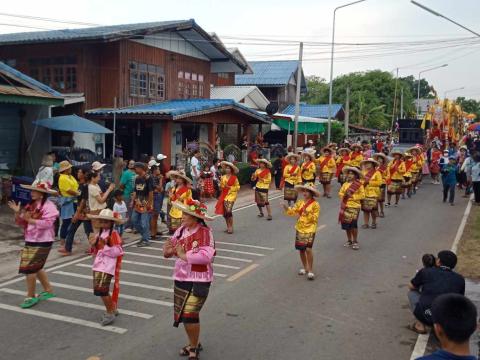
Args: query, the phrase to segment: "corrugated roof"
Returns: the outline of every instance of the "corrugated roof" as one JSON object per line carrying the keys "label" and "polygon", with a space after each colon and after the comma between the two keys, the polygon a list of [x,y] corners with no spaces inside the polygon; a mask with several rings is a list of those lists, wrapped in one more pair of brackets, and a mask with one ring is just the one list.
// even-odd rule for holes
{"label": "corrugated roof", "polygon": [[[308,104],[300,104],[300,115],[303,116],[318,118],[328,118],[328,111],[329,105],[327,104],[312,105]],[[343,108],[342,104],[332,104],[332,118],[335,118],[340,115],[342,115],[338,113],[343,112]],[[286,108],[282,110],[282,113],[291,115],[295,115],[295,104],[289,104]]]}
{"label": "corrugated roof", "polygon": [[[254,117],[258,120],[269,123],[268,118],[254,110],[249,108],[230,99],[190,99],[186,100],[172,100],[163,102],[140,105],[118,109],[114,112],[119,115],[162,115],[172,117],[173,120],[179,119],[211,112],[234,109]],[[98,116],[113,115],[114,109],[94,109],[86,112],[86,114]]]}
{"label": "corrugated roof", "polygon": [[256,105],[256,109],[264,110],[270,102],[259,89],[255,86],[217,86],[210,89],[210,95],[211,99],[231,99],[237,102],[241,102],[243,100],[247,98]]}
{"label": "corrugated roof", "polygon": [[[297,71],[298,65],[298,60],[280,60],[278,61],[251,61],[248,63],[253,70],[253,74],[240,74],[235,76],[235,85],[241,85],[272,86],[278,86],[278,87],[287,85],[293,74]],[[306,84],[302,73],[302,89],[306,89]]]}

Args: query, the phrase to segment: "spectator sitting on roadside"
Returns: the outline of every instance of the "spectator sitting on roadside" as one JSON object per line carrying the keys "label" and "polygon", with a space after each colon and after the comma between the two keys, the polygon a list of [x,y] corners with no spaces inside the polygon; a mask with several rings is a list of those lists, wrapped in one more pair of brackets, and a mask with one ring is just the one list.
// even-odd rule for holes
{"label": "spectator sitting on roadside", "polygon": [[469,339],[476,329],[477,325],[477,311],[475,305],[467,298],[461,295],[455,294],[445,294],[440,296],[433,302],[431,310],[432,314],[434,332],[440,343],[441,349],[428,356],[417,358],[417,360],[476,360],[478,357],[470,355]]}
{"label": "spectator sitting on roadside", "polygon": [[427,333],[426,326],[432,326],[431,309],[432,304],[435,299],[442,294],[453,293],[464,295],[465,291],[465,281],[463,276],[453,271],[457,263],[457,256],[451,251],[445,250],[438,253],[436,261],[436,267],[424,268],[417,272],[409,285],[409,290],[408,297],[411,310],[417,320],[409,328],[416,333],[423,334]]}
{"label": "spectator sitting on roadside", "polygon": [[422,257],[422,263],[424,268],[431,268],[436,266],[436,259],[434,255],[432,254],[424,254]]}

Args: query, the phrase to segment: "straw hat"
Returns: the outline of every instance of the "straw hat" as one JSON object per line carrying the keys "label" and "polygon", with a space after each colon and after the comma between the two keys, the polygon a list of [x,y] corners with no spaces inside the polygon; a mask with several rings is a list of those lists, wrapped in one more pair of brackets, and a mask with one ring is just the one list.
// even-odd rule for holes
{"label": "straw hat", "polygon": [[393,156],[396,155],[400,155],[403,159],[404,155],[402,152],[398,151],[395,151],[391,152],[392,157]]}
{"label": "straw hat", "polygon": [[359,144],[353,144],[352,146],[351,144],[351,148],[353,151],[356,147],[357,148],[361,150],[363,150],[363,147]]}
{"label": "straw hat", "polygon": [[337,154],[338,152],[339,154],[343,151],[345,151],[349,153],[351,153],[351,150],[348,148],[341,148],[337,150]]}
{"label": "straw hat", "polygon": [[272,166],[272,165],[268,160],[261,158],[263,159],[257,159],[256,162],[259,163],[263,163],[269,168],[273,167]]}
{"label": "straw hat", "polygon": [[359,178],[363,178],[363,175],[359,169],[355,167],[353,167],[347,166],[349,167],[344,167],[342,171],[345,175],[350,171],[351,171],[357,174]]}
{"label": "straw hat", "polygon": [[411,153],[407,152],[404,154],[404,157],[412,158],[413,156]]}
{"label": "straw hat", "polygon": [[92,170],[95,171],[99,171],[105,167],[107,165],[105,164],[104,164],[98,161],[96,161],[92,163]]}
{"label": "straw hat", "polygon": [[421,149],[419,147],[413,146],[415,147],[412,147],[406,150],[409,152],[416,151],[418,151],[420,153],[421,153]]}
{"label": "straw hat", "polygon": [[362,160],[360,163],[361,166],[366,163],[371,163],[375,166],[378,166],[379,164],[377,160],[376,162],[376,160],[372,158],[367,158],[369,159]]}
{"label": "straw hat", "polygon": [[297,162],[300,158],[300,155],[294,153],[290,153],[288,154],[287,154],[285,158],[289,161],[291,157],[292,157],[296,158]]}
{"label": "straw hat", "polygon": [[30,190],[48,194],[48,195],[57,196],[58,192],[54,190],[51,189],[51,185],[50,184],[46,182],[42,182],[34,181],[31,185],[27,185],[21,184],[21,187]]}
{"label": "straw hat", "polygon": [[177,201],[172,203],[172,205],[180,210],[185,213],[198,218],[209,221],[214,220],[214,218],[207,213],[207,209],[206,205],[197,200],[192,199],[188,199],[186,204]]}
{"label": "straw hat", "polygon": [[59,163],[59,168],[58,172],[61,173],[67,170],[72,168],[73,166],[69,161],[65,160]]}
{"label": "straw hat", "polygon": [[326,146],[321,149],[322,153],[325,153],[326,151],[330,152],[331,155],[333,151],[331,147],[327,146]]}
{"label": "straw hat", "polygon": [[171,177],[170,178],[174,177],[179,177],[183,179],[189,183],[192,183],[192,180],[183,172],[185,171],[178,171],[172,170],[166,173],[167,177]]}
{"label": "straw hat", "polygon": [[110,209],[102,209],[98,215],[87,214],[87,218],[92,219],[107,220],[112,221],[118,224],[126,223],[126,219],[122,219],[120,214],[117,212],[115,212]]}
{"label": "straw hat", "polygon": [[239,169],[232,163],[228,161],[221,161],[220,164],[220,166],[225,167],[223,166],[230,167],[232,169],[235,174],[237,174],[239,171]]}
{"label": "straw hat", "polygon": [[385,163],[388,159],[386,155],[382,153],[374,153],[372,156],[373,159],[382,158]]}
{"label": "straw hat", "polygon": [[315,197],[319,197],[320,195],[320,193],[316,188],[314,184],[306,184],[304,185],[297,185],[295,186],[295,190],[299,191],[300,190],[305,190],[310,191],[313,195]]}
{"label": "straw hat", "polygon": [[315,158],[315,152],[313,151],[303,150],[305,151],[302,151],[301,155],[304,156],[309,156],[313,161]]}

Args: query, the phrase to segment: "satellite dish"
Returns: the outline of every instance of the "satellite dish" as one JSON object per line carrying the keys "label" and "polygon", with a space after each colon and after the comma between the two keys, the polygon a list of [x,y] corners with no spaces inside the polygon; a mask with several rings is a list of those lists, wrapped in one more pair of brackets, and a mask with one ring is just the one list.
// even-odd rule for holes
{"label": "satellite dish", "polygon": [[278,112],[278,105],[275,103],[269,103],[266,108],[266,113],[271,116],[272,115]]}

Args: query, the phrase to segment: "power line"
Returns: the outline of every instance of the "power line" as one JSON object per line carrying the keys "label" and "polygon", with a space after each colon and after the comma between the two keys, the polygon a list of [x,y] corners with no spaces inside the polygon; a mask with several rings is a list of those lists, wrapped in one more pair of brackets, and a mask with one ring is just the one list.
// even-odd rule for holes
{"label": "power line", "polygon": [[6,13],[0,12],[0,16],[13,17],[15,18],[30,19],[48,22],[53,22],[67,24],[81,25],[88,26],[101,26],[100,24],[90,23],[87,22],[73,21],[56,19],[43,17],[27,15],[16,14]]}

